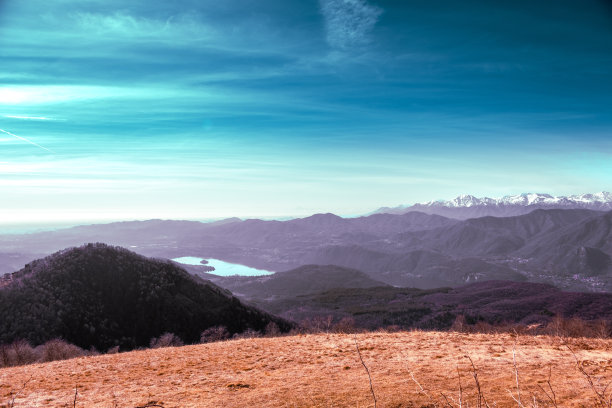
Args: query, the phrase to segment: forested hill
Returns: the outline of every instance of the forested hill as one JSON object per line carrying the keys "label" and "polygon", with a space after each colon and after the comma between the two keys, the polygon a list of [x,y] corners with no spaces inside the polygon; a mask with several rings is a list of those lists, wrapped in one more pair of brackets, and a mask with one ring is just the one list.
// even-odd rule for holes
{"label": "forested hill", "polygon": [[226,326],[230,333],[239,333],[248,329],[262,330],[273,321],[283,330],[289,330],[290,324],[261,311],[243,304],[228,292],[208,282],[195,278],[170,261],[150,259],[121,248],[98,244],[88,244],[81,247],[61,251],[47,257],[30,263],[15,274],[13,282],[0,291],[0,344],[23,338],[35,344],[40,344],[50,339],[60,337],[83,348],[95,347],[102,351],[117,345],[125,350],[148,345],[150,339],[166,332],[174,333],[187,342],[197,342],[201,332],[209,327],[221,325]]}

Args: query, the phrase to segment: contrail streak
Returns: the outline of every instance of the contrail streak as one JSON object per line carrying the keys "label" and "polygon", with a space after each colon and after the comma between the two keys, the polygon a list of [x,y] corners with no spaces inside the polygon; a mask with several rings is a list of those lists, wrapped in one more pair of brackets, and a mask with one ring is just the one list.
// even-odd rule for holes
{"label": "contrail streak", "polygon": [[52,153],[54,153],[53,151],[32,141],[25,138],[17,135],[5,130],[1,129],[0,128],[0,132],[2,132],[9,135],[24,141],[28,143],[38,147]]}

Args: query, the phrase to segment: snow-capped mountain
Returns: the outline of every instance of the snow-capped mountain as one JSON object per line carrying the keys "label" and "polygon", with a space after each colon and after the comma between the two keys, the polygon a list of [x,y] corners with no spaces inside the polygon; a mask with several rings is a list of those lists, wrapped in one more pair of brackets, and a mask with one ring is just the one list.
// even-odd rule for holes
{"label": "snow-capped mountain", "polygon": [[464,219],[485,216],[511,216],[525,214],[536,209],[585,209],[601,211],[612,211],[612,194],[608,192],[599,192],[601,193],[564,196],[553,196],[548,194],[534,193],[525,193],[518,195],[510,195],[499,198],[477,197],[470,195],[461,195],[451,200],[441,200],[419,203],[409,206],[403,205],[391,208],[384,206],[373,213],[386,213],[401,214],[413,211],[419,211],[431,214],[435,214],[458,219]]}

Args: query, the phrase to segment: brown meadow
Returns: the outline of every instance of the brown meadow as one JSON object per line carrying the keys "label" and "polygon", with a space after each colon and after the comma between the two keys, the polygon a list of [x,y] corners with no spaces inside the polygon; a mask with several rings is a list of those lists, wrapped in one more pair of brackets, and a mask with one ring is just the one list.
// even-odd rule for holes
{"label": "brown meadow", "polygon": [[[311,334],[269,338],[242,339],[190,346],[153,349],[0,369],[0,407],[102,407],[106,408],[141,407],[373,407],[387,407],[475,407],[480,406],[515,407],[589,407],[606,406],[603,398],[610,398],[611,387],[604,389],[612,380],[612,340],[493,334],[412,331],[408,332],[374,332],[358,334]],[[366,370],[357,351],[356,343],[371,376],[373,395]],[[478,394],[474,373],[482,390]]]}

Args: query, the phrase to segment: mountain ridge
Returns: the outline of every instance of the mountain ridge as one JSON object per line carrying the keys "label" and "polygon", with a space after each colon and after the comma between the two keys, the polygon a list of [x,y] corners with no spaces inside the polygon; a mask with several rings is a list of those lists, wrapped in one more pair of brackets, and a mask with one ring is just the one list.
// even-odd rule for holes
{"label": "mountain ridge", "polygon": [[587,209],[599,211],[607,211],[612,210],[612,193],[603,191],[598,193],[592,193],[564,196],[554,196],[542,193],[524,193],[516,195],[507,195],[499,198],[479,197],[467,194],[460,195],[450,200],[436,200],[408,205],[401,205],[394,207],[381,207],[370,214],[386,213],[391,214],[402,214],[414,211],[420,211],[429,214],[434,214],[457,219],[465,219],[486,216],[506,216],[521,215],[537,209]]}
{"label": "mountain ridge", "polygon": [[415,211],[404,214],[376,214],[365,217],[344,218],[327,213],[289,221],[237,220],[215,225],[187,222],[157,221],[95,226],[23,236],[0,236],[0,244],[5,252],[0,255],[0,272],[14,272],[13,265],[36,258],[35,254],[47,253],[86,242],[101,241],[128,248],[142,255],[171,259],[184,256],[195,256],[203,259],[210,258],[276,272],[287,271],[308,264],[331,265],[363,271],[372,279],[391,285],[420,287],[453,286],[489,279],[524,280],[551,283],[566,290],[608,291],[612,290],[612,211],[605,212],[586,209],[534,209],[531,213],[504,217],[489,216],[460,220]]}

